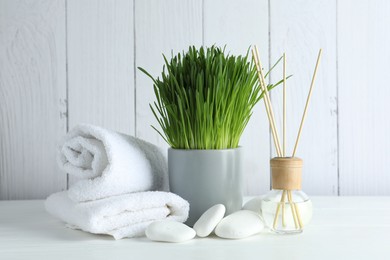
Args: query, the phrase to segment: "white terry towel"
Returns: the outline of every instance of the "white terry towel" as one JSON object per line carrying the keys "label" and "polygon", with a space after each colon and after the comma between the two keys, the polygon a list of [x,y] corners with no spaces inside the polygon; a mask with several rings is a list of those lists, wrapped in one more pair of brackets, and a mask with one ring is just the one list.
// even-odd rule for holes
{"label": "white terry towel", "polygon": [[97,234],[107,234],[111,235],[116,239],[120,239],[126,237],[132,237],[143,236],[148,225],[155,221],[159,220],[168,219],[180,222],[185,222],[188,216],[189,208],[189,203],[174,193],[156,191],[142,192],[121,195],[94,201],[76,203],[68,198],[66,190],[50,195],[45,202],[46,209],[49,213],[67,223],[69,227]]}
{"label": "white terry towel", "polygon": [[166,158],[160,149],[156,146],[145,141],[126,135],[92,125],[83,124],[75,127],[66,135],[59,149],[58,158],[59,165],[62,170],[81,179],[68,189],[69,198],[77,202],[93,200],[104,198],[116,195],[149,190],[168,190],[167,164]]}

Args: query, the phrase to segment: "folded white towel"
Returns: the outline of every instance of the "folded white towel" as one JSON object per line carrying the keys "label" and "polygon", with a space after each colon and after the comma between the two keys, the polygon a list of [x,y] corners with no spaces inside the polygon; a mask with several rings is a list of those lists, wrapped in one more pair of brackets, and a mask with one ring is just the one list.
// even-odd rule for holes
{"label": "folded white towel", "polygon": [[159,220],[168,219],[180,222],[185,222],[188,216],[189,206],[188,202],[173,193],[153,191],[147,192],[141,192],[121,195],[94,201],[76,203],[68,198],[66,190],[49,196],[45,203],[46,210],[54,216],[69,224],[68,227],[79,229],[92,233],[99,234],[107,234],[111,235],[116,239],[127,237],[143,236],[147,226],[153,222]]}
{"label": "folded white towel", "polygon": [[77,202],[93,200],[104,198],[116,195],[149,190],[168,190],[167,164],[165,156],[157,146],[136,138],[99,127],[90,125],[83,124],[75,127],[66,135],[59,149],[58,160],[60,168],[67,173],[82,179],[69,188],[69,198]]}

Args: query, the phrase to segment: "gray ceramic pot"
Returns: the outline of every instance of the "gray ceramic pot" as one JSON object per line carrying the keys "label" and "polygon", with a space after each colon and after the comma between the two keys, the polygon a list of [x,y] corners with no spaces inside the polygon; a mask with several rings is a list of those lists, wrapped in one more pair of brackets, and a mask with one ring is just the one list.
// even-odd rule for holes
{"label": "gray ceramic pot", "polygon": [[215,150],[188,150],[174,149],[170,148],[168,151],[168,161],[170,190],[187,200],[190,204],[190,210],[189,217],[186,224],[192,226],[205,211],[212,206],[220,203],[225,205],[227,210],[226,215],[241,209],[243,200],[242,191],[243,176],[242,167],[242,148]]}

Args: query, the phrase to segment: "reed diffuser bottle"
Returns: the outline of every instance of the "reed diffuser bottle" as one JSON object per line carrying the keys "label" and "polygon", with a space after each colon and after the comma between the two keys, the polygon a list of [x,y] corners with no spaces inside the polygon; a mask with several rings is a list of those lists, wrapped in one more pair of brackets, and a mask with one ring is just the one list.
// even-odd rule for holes
{"label": "reed diffuser bottle", "polygon": [[312,92],[319,63],[321,58],[322,50],[319,51],[312,79],[303,114],[292,155],[291,157],[286,157],[286,55],[283,53],[283,146],[280,145],[278,133],[276,126],[271,101],[267,89],[258,50],[256,44],[252,50],[253,59],[255,63],[257,71],[259,83],[264,95],[264,102],[268,117],[277,156],[270,161],[272,178],[272,189],[262,200],[261,208],[264,221],[271,231],[281,234],[298,233],[302,232],[305,225],[308,224],[312,216],[312,205],[311,201],[305,193],[301,190],[302,170],[303,163],[302,159],[295,157]]}
{"label": "reed diffuser bottle", "polygon": [[262,215],[266,225],[274,232],[283,234],[294,233],[299,233],[303,231],[303,227],[310,222],[312,215],[312,205],[311,201],[305,193],[301,189],[302,170],[303,160],[297,157],[276,157],[271,160],[272,189],[262,200]]}

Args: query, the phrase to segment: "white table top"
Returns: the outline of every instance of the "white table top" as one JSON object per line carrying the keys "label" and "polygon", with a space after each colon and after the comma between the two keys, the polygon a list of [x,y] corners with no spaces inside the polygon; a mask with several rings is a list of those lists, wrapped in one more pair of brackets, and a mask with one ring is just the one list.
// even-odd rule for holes
{"label": "white table top", "polygon": [[314,212],[312,221],[302,234],[284,236],[271,234],[267,232],[242,240],[226,240],[215,237],[203,238],[197,238],[188,242],[177,244],[152,242],[145,238],[114,240],[110,236],[95,235],[65,228],[64,224],[52,217],[44,211],[43,201],[0,201],[0,259],[148,259],[240,259],[297,259],[301,260],[308,259],[390,259],[390,197],[313,197]]}

